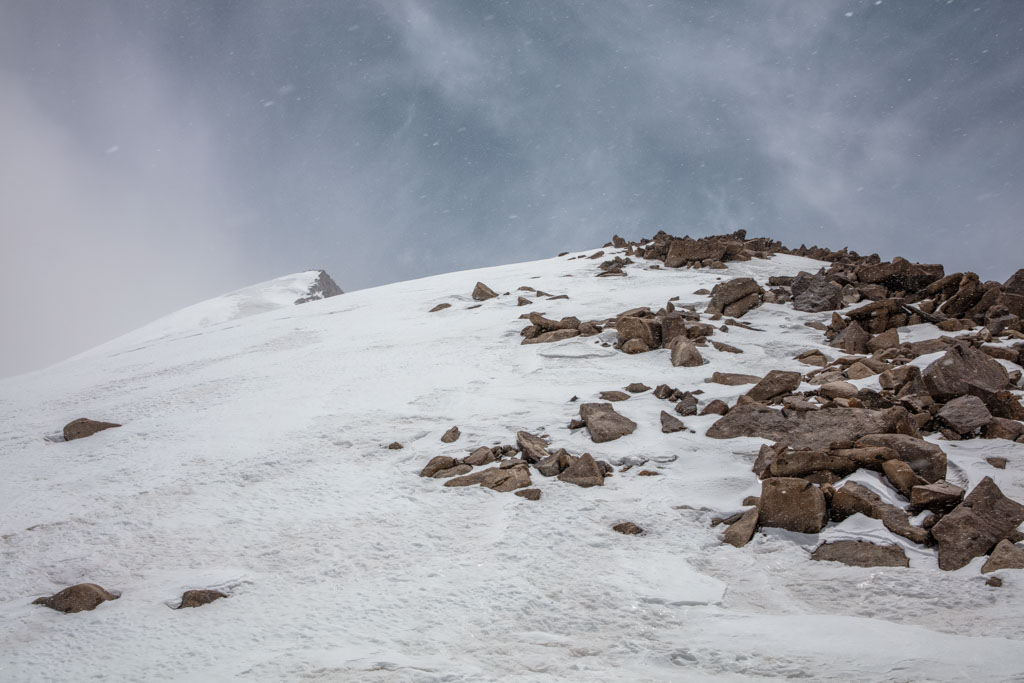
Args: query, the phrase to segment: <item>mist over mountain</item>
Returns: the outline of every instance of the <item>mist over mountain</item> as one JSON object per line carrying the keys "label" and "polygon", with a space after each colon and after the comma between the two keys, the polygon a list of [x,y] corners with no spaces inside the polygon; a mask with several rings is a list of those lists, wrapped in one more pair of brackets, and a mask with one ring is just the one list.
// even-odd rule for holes
{"label": "mist over mountain", "polygon": [[535,259],[601,242],[613,232],[635,239],[661,229],[693,236],[744,229],[795,245],[816,243],[932,263],[1002,281],[1017,268],[1010,248],[1020,236],[1024,123],[1023,15],[1013,0],[982,3],[860,0],[797,6],[755,2],[371,2],[56,2],[0,6],[1,180],[7,191],[0,205],[0,307],[15,330],[0,346],[0,376],[25,371],[78,352],[199,300],[313,266],[326,268],[346,291],[465,268]]}

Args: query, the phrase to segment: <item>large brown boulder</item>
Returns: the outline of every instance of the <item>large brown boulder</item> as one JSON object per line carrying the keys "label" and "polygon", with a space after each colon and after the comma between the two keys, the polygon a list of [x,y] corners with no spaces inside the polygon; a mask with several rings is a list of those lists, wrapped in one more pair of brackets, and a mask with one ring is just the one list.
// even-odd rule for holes
{"label": "large brown boulder", "polygon": [[120,597],[107,591],[97,584],[83,583],[66,588],[52,596],[39,598],[33,601],[33,604],[39,604],[64,613],[75,613],[83,611],[91,611],[104,601],[115,600]]}
{"label": "large brown boulder", "polygon": [[753,400],[759,402],[768,401],[777,396],[790,393],[796,390],[803,379],[799,372],[790,371],[772,370],[751,389],[746,395]]}
{"label": "large brown boulder", "polygon": [[923,381],[930,395],[937,401],[944,402],[969,393],[972,384],[992,392],[997,392],[1009,388],[1009,377],[1003,366],[986,354],[965,344],[955,344],[943,356],[926,367],[922,374]]}
{"label": "large brown boulder", "polygon": [[908,429],[908,414],[902,407],[881,411],[855,408],[822,410],[785,414],[781,411],[758,404],[745,404],[736,406],[709,428],[706,435],[712,438],[759,437],[774,441],[788,442],[792,448],[800,450],[814,450],[828,448],[834,442],[854,441],[867,434],[888,433]]}
{"label": "large brown boulder", "polygon": [[864,541],[850,540],[827,542],[818,547],[811,555],[811,560],[839,562],[850,566],[863,567],[909,567],[909,562],[903,549],[896,545],[878,545]]}
{"label": "large brown boulder", "polygon": [[636,423],[616,412],[610,403],[587,403],[581,405],[579,409],[580,415],[585,424],[592,439],[596,443],[601,443],[611,441],[632,433],[637,427]]}
{"label": "large brown boulder", "polygon": [[115,423],[96,421],[86,418],[79,418],[65,425],[63,429],[63,436],[65,441],[73,440],[87,437],[104,430],[123,426]]}
{"label": "large brown boulder", "polygon": [[1006,497],[990,477],[985,477],[970,493],[959,506],[935,524],[931,531],[938,544],[939,566],[945,570],[955,570],[967,565],[973,558],[986,554],[1024,522],[1024,506]]}
{"label": "large brown boulder", "polygon": [[455,467],[459,463],[456,459],[449,456],[438,455],[431,458],[421,471],[420,477],[433,477],[439,472]]}
{"label": "large brown boulder", "polygon": [[740,317],[748,311],[760,304],[763,291],[752,278],[737,278],[716,285],[712,290],[711,299],[706,310],[708,314],[721,314],[731,317]]}
{"label": "large brown boulder", "polygon": [[762,377],[738,373],[728,373],[715,371],[705,382],[720,384],[728,386],[738,386],[748,384],[755,384],[761,381]]}
{"label": "large brown boulder", "polygon": [[576,462],[558,475],[558,479],[564,482],[575,484],[585,488],[595,486],[603,486],[604,475],[604,471],[589,453],[584,453]]}
{"label": "large brown boulder", "polygon": [[914,472],[930,483],[942,480],[946,477],[947,465],[947,457],[940,447],[918,438],[903,434],[883,433],[863,435],[856,442],[857,448],[884,447],[890,449],[898,460],[905,462],[910,465]]}
{"label": "large brown boulder", "polygon": [[759,504],[758,522],[761,526],[776,527],[800,533],[819,533],[827,521],[827,510],[824,495],[820,488],[804,479],[784,477],[764,479]]}

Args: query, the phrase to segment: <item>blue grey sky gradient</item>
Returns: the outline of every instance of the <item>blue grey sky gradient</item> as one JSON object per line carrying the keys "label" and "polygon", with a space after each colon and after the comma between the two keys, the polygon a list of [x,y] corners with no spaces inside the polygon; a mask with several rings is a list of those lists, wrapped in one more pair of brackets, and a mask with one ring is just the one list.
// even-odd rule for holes
{"label": "blue grey sky gradient", "polygon": [[1002,280],[1024,263],[1024,11],[1018,1],[856,0],[840,2],[357,0],[343,2],[72,0],[0,0],[0,312],[6,328],[0,342],[0,377],[54,362],[191,303],[244,285],[312,267],[325,267],[346,290],[454,270],[537,258],[600,245],[615,232],[634,239],[663,230],[698,235],[745,228],[751,234],[933,262]]}

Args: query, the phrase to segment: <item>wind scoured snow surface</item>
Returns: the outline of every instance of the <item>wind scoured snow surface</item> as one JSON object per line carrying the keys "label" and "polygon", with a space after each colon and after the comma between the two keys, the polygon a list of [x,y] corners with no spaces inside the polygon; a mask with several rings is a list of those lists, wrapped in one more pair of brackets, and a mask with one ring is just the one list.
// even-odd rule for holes
{"label": "wind scoured snow surface", "polygon": [[[802,323],[828,317],[767,304],[743,317],[763,333],[734,328],[715,337],[745,350],[741,356],[702,348],[708,365],[673,369],[664,350],[630,356],[599,346],[615,332],[553,344],[520,345],[523,311],[598,320],[635,306],[661,307],[673,295],[702,309],[708,298],[691,293],[730,277],[788,275],[822,265],[799,257],[778,256],[730,265],[727,271],[629,268],[629,278],[595,278],[595,262],[562,258],[437,276],[203,325],[193,314],[165,318],[157,334],[132,334],[53,368],[0,382],[0,680],[208,681],[749,680],[795,677],[843,681],[1020,680],[1024,675],[1024,584],[1019,571],[1002,570],[1003,588],[986,587],[979,559],[957,572],[939,572],[933,550],[907,548],[912,567],[864,569],[808,560],[809,551],[824,538],[863,537],[908,545],[872,520],[856,516],[816,537],[766,530],[741,550],[722,544],[710,518],[732,512],[760,486],[750,469],[760,439],[713,440],[702,436],[716,416],[683,418],[693,433],[661,434],[658,413],[669,405],[647,392],[615,406],[639,425],[634,434],[602,445],[566,428],[581,402],[634,382],[704,390],[701,400],[734,399],[749,388],[703,384],[715,370],[759,374],[775,369],[808,370],[792,359],[800,350],[822,346],[822,335]],[[513,441],[518,429],[550,434],[552,445],[610,460],[642,455],[662,477],[615,472],[603,488],[584,489],[532,473],[544,497],[537,502],[481,488],[449,488],[417,474],[430,457]],[[958,477],[971,485],[990,474],[1007,495],[1024,500],[1024,447],[1003,440],[942,444]],[[66,615],[29,603],[80,581],[95,582],[122,595],[90,612]],[[76,442],[51,443],[43,437],[81,416],[124,424]],[[171,610],[188,588],[220,588],[231,597],[197,609]],[[523,284],[571,298],[517,308],[515,289]],[[476,304],[468,296],[478,280],[510,295]],[[609,527],[627,519],[648,530],[645,536],[623,536]],[[992,454],[1009,458],[1005,472],[983,463]],[[463,434],[453,445],[439,439],[454,424]],[[881,491],[869,472],[854,477]],[[443,301],[454,305],[435,314],[426,311]]]}

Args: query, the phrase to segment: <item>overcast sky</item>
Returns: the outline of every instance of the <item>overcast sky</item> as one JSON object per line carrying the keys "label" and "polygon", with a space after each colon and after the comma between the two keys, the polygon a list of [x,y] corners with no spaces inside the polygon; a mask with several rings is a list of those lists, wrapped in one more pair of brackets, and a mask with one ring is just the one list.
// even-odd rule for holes
{"label": "overcast sky", "polygon": [[548,257],[559,251],[598,247],[616,233],[638,239],[658,231],[696,235],[746,228],[750,234],[905,257],[1003,280],[1024,263],[1024,9],[1019,1],[875,0],[833,2],[380,0],[299,2],[233,0],[0,0],[0,377],[58,361],[194,302],[263,280],[315,267],[325,267],[346,291],[453,270]]}

